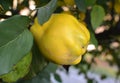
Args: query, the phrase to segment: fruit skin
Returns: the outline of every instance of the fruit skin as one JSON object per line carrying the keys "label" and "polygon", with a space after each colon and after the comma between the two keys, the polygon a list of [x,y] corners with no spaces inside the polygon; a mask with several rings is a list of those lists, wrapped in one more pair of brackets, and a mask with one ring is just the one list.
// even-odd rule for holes
{"label": "fruit skin", "polygon": [[73,0],[64,0],[65,4],[71,6],[73,6],[75,3],[75,1]]}
{"label": "fruit skin", "polygon": [[82,55],[86,52],[86,48],[88,44],[90,39],[90,35],[88,30],[87,29],[83,24],[78,21],[77,20],[76,18],[71,15],[67,14],[53,14],[49,20],[45,23],[42,25],[39,24],[37,18],[35,19],[35,23],[33,25],[30,29],[30,30],[33,34],[36,42],[37,43],[39,48],[43,55],[44,56],[51,61],[57,63],[57,64],[66,65],[71,65],[78,64],[81,60]]}
{"label": "fruit skin", "polygon": [[25,76],[29,71],[29,67],[31,63],[32,59],[32,54],[31,53],[27,53],[29,54],[25,55],[25,57],[24,57],[13,67],[12,71],[11,71],[8,73],[1,76],[0,77],[4,82],[6,82],[10,83],[15,82],[19,79]]}
{"label": "fruit skin", "polygon": [[120,14],[120,1],[119,0],[115,0],[114,9],[116,13]]}

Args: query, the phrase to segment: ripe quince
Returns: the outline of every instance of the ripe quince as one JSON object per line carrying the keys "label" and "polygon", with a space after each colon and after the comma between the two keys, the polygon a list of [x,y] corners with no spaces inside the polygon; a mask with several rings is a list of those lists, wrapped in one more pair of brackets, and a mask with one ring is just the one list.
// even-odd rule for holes
{"label": "ripe quince", "polygon": [[62,13],[60,14],[53,14],[48,21],[43,24],[44,25],[40,25],[38,21],[38,19],[36,16],[34,24],[31,26],[30,30],[34,36],[36,42],[38,46],[40,51],[43,55],[45,57],[49,60],[55,63],[63,65],[73,65],[78,64],[81,60],[82,55],[86,52],[86,49],[90,39],[90,34],[86,27],[81,23],[73,16],[69,14]]}

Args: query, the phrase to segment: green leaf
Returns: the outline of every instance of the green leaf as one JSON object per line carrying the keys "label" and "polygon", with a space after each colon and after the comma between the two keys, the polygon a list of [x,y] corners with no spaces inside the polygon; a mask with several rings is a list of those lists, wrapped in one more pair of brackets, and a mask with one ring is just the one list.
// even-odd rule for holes
{"label": "green leaf", "polygon": [[24,79],[17,82],[18,83],[51,83],[50,80],[50,73],[49,73],[46,71],[42,71],[39,73],[40,74],[35,77],[29,80],[24,80]]}
{"label": "green leaf", "polygon": [[95,4],[96,0],[75,0],[75,2],[79,10],[83,12],[86,12],[87,8],[87,7],[92,6]]}
{"label": "green leaf", "polygon": [[[46,83],[50,83],[50,73],[47,72],[47,71],[44,71],[40,72],[37,78],[33,79],[32,83]],[[36,81],[37,79],[37,82]]]}
{"label": "green leaf", "polygon": [[10,9],[11,6],[12,8],[13,0],[0,0],[0,4],[3,8],[3,9],[7,10],[6,11]]}
{"label": "green leaf", "polygon": [[86,12],[86,5],[85,0],[75,0],[75,2],[79,10],[83,12]]}
{"label": "green leaf", "polygon": [[33,78],[28,80],[24,80],[24,79],[16,83],[51,83],[50,80],[50,75],[51,73],[55,73],[56,70],[58,66],[57,65],[53,63],[49,63],[44,69],[45,70],[40,71],[39,74],[35,74],[37,75]]}
{"label": "green leaf", "polygon": [[99,26],[100,26],[103,21],[103,19],[105,15],[105,13],[104,8],[98,5],[94,5],[96,6],[93,6],[93,8],[91,12],[91,23],[94,30]]}
{"label": "green leaf", "polygon": [[46,68],[45,67],[45,71],[47,71],[51,73],[55,73],[58,67],[58,65],[50,62]]}
{"label": "green leaf", "polygon": [[33,42],[33,37],[29,30],[27,28],[30,21],[28,17],[16,15],[17,16],[14,16],[0,23],[0,68],[1,66],[0,71],[0,75],[4,74],[9,72],[16,63],[28,53],[31,49]]}
{"label": "green leaf", "polygon": [[13,69],[11,69],[13,70],[8,73],[1,76],[0,77],[4,82],[6,82],[10,83],[15,82],[20,79],[24,77],[29,71],[29,69],[32,59],[32,53],[30,52],[28,53],[20,60],[19,61],[16,65],[14,65]]}
{"label": "green leaf", "polygon": [[[55,65],[51,63],[49,64],[48,65],[44,70],[40,71],[38,75],[33,78],[28,80],[24,80],[24,79],[17,82],[18,83],[51,83],[50,80],[50,73],[51,73],[56,70],[54,70],[56,68],[54,67]],[[52,69],[53,67],[53,70],[50,70]]]}
{"label": "green leaf", "polygon": [[90,37],[91,35],[90,39],[90,43],[95,45],[96,49],[98,45],[98,42],[93,31],[90,31]]}
{"label": "green leaf", "polygon": [[95,36],[95,34],[93,28],[92,29],[91,25],[88,24],[88,28],[90,33],[90,44],[94,44],[97,49],[98,43],[98,42]]}
{"label": "green leaf", "polygon": [[96,0],[85,0],[86,5],[87,7],[92,6],[96,3]]}
{"label": "green leaf", "polygon": [[57,81],[61,83],[62,82],[61,78],[59,74],[55,73],[54,76]]}
{"label": "green leaf", "polygon": [[26,77],[24,78],[31,78],[37,76],[39,72],[43,70],[48,64],[48,60],[47,62],[46,60],[42,55],[39,50],[35,42],[32,49],[32,55],[33,55],[32,59],[33,59],[30,67],[30,71]]}
{"label": "green leaf", "polygon": [[42,7],[38,8],[38,14],[37,15],[39,23],[40,24],[42,25],[44,23],[49,19],[51,15],[54,11],[56,8],[57,0],[51,0],[48,4]]}

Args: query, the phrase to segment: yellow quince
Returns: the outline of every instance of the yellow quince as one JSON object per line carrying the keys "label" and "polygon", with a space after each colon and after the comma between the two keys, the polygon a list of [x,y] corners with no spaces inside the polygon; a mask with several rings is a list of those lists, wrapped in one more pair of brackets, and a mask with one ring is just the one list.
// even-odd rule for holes
{"label": "yellow quince", "polygon": [[36,42],[38,46],[40,51],[43,55],[45,57],[49,60],[55,63],[63,65],[73,65],[78,64],[81,60],[82,55],[86,52],[86,49],[90,39],[90,34],[86,27],[81,23],[73,16],[69,14],[62,13],[60,14],[53,14],[47,22],[46,22],[42,25],[39,24],[38,19],[39,18],[35,18],[35,22],[34,23],[31,27],[30,30],[33,34]]}

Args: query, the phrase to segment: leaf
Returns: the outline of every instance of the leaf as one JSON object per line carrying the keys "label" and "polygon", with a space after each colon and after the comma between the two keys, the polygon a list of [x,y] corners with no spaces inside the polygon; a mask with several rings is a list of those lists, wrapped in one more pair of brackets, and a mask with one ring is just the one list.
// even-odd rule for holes
{"label": "leaf", "polygon": [[87,7],[92,6],[96,3],[96,0],[85,0],[86,5]]}
{"label": "leaf", "polygon": [[90,43],[95,45],[96,49],[98,45],[98,42],[93,31],[90,31],[90,37],[91,35],[90,39],[91,37],[90,42]]}
{"label": "leaf", "polygon": [[37,15],[39,23],[40,24],[42,25],[44,23],[49,19],[51,15],[54,11],[56,8],[57,0],[51,0],[48,4],[42,7],[38,8],[38,15]]}
{"label": "leaf", "polygon": [[[44,71],[40,72],[37,78],[33,79],[33,83],[46,83],[50,83],[50,73],[47,72],[47,71]],[[37,79],[37,82],[36,81]]]}
{"label": "leaf", "polygon": [[0,77],[4,82],[6,82],[10,83],[15,82],[19,79],[23,78],[29,71],[29,67],[31,63],[32,59],[32,53],[30,52],[28,53],[15,65],[14,66],[12,70],[13,71],[11,71],[8,73],[1,76]]}
{"label": "leaf", "polygon": [[55,73],[54,76],[57,81],[61,83],[62,81],[62,80],[59,74]]}
{"label": "leaf", "polygon": [[55,73],[58,67],[58,65],[50,62],[46,68],[45,67],[45,71],[47,71],[51,73]]}
{"label": "leaf", "polygon": [[86,5],[85,0],[75,0],[76,5],[80,11],[85,12],[86,12]]}
{"label": "leaf", "polygon": [[31,49],[33,43],[33,39],[32,35],[27,28],[30,21],[28,17],[16,15],[17,16],[14,16],[0,23],[0,75],[4,74],[9,72],[16,63],[28,53]]}
{"label": "leaf", "polygon": [[13,0],[0,0],[0,4],[3,8],[4,9],[7,11],[8,10],[9,10],[13,3]]}
{"label": "leaf", "polygon": [[53,63],[49,63],[44,69],[45,70],[40,71],[38,75],[37,73],[36,76],[31,79],[27,80],[29,79],[25,80],[23,79],[17,82],[18,83],[50,83],[50,75],[51,73],[55,73],[56,70],[58,66],[57,65]]}
{"label": "leaf", "polygon": [[49,73],[46,71],[42,71],[39,73],[40,74],[35,77],[29,80],[24,80],[24,79],[17,82],[15,83],[50,83],[50,73]]}
{"label": "leaf", "polygon": [[[51,83],[50,80],[50,73],[57,71],[56,70],[56,65],[51,63],[48,64],[48,65],[44,70],[40,71],[38,75],[31,79],[27,80],[21,79],[23,80],[21,80],[16,83]],[[52,69],[54,70],[51,70]]]}
{"label": "leaf", "polygon": [[89,29],[88,27],[90,34],[90,44],[94,44],[97,49],[98,43],[98,42],[95,36],[95,34],[92,27],[89,25],[88,24]]}
{"label": "leaf", "polygon": [[27,79],[37,76],[39,72],[43,70],[43,68],[44,68],[48,65],[48,61],[46,61],[46,60],[42,55],[39,50],[35,42],[32,49],[32,55],[33,55],[32,59],[33,59],[31,64],[30,71],[26,77],[24,78],[29,78]]}
{"label": "leaf", "polygon": [[85,12],[86,12],[87,8],[87,7],[92,6],[95,4],[96,0],[75,0],[76,5],[80,11]]}
{"label": "leaf", "polygon": [[98,6],[100,5],[96,5],[94,6],[93,7],[93,8],[91,12],[91,23],[94,30],[100,25],[101,25],[101,24],[103,21],[104,15],[105,17],[105,12],[103,8],[104,7]]}

